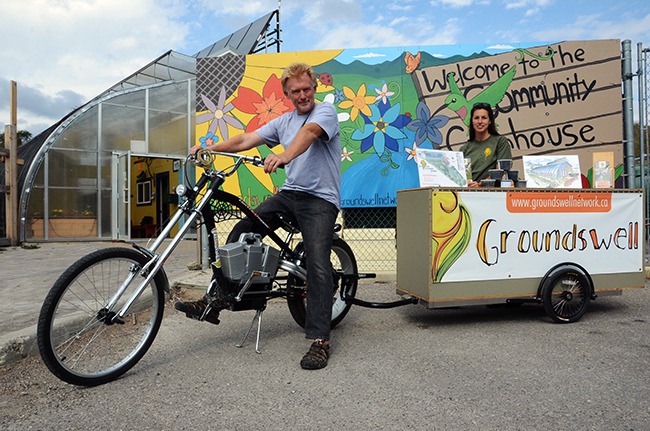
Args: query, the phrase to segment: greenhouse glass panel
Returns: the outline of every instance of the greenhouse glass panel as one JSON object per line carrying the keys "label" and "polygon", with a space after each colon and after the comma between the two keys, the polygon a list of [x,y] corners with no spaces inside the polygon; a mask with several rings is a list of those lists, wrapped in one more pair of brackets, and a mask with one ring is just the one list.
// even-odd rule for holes
{"label": "greenhouse glass panel", "polygon": [[66,128],[56,140],[52,147],[60,148],[81,149],[92,150],[97,148],[97,144],[98,133],[97,129],[98,123],[97,119],[98,111],[97,106],[91,108],[76,119]]}
{"label": "greenhouse glass panel", "polygon": [[90,188],[96,191],[97,185],[97,152],[56,149],[51,149],[48,154],[49,162],[49,174],[48,183],[50,187],[63,187]]}
{"label": "greenhouse glass panel", "polygon": [[175,113],[186,114],[188,109],[188,82],[183,82],[179,83],[173,83],[149,89],[149,106],[151,110],[175,112]]}
{"label": "greenhouse glass panel", "polygon": [[180,83],[150,89],[149,138],[149,151],[153,153],[186,155],[187,151],[188,129],[188,104],[187,83]]}
{"label": "greenhouse glass panel", "polygon": [[[145,111],[144,106],[140,107],[136,107],[129,105],[119,105],[115,104],[116,100],[122,97],[116,97],[109,102],[102,103],[102,150],[110,150],[127,151],[131,150],[131,141],[141,141],[145,140]],[[127,95],[132,97],[138,95],[141,99],[142,105],[144,105],[145,91],[140,91]]]}
{"label": "greenhouse glass panel", "polygon": [[112,193],[111,189],[106,189],[104,188],[100,190],[100,203],[102,211],[101,210],[100,231],[98,234],[99,237],[111,237],[112,222],[112,210],[111,206],[112,198]]}
{"label": "greenhouse glass panel", "polygon": [[28,203],[27,210],[27,219],[36,218],[42,218],[44,213],[43,207],[44,203],[44,189],[41,187],[33,187],[30,192],[30,199]]}
{"label": "greenhouse glass panel", "polygon": [[112,170],[112,152],[101,151],[100,153],[101,173],[100,188],[110,188],[112,184],[111,180]]}
{"label": "greenhouse glass panel", "polygon": [[27,239],[36,238],[43,238],[44,190],[42,187],[33,187],[30,193],[30,197],[26,212],[27,214],[25,225],[25,235]]}
{"label": "greenhouse glass panel", "polygon": [[97,221],[96,217],[97,211],[97,190],[70,189],[62,189],[50,187],[48,191],[50,207],[47,223],[47,237],[51,239],[56,238],[97,238]]}

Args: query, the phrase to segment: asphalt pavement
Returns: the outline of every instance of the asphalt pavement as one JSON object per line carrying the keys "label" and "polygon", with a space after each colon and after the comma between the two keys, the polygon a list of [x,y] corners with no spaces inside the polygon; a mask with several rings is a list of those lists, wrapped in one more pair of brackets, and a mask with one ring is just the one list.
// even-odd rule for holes
{"label": "asphalt pavement", "polygon": [[[44,243],[35,248],[6,248],[0,252],[0,337],[5,365],[0,368],[0,429],[87,429],[97,427],[116,429],[154,429],[275,430],[298,429],[339,430],[507,430],[540,429],[567,430],[648,430],[650,413],[650,289],[628,289],[620,296],[598,298],[579,322],[565,325],[550,323],[541,306],[531,304],[518,307],[472,307],[432,311],[418,305],[382,310],[354,307],[333,332],[332,355],[327,369],[315,371],[302,371],[297,363],[309,344],[282,301],[273,301],[264,313],[260,355],[255,352],[253,339],[240,349],[235,346],[247,330],[254,312],[224,312],[220,326],[190,320],[170,309],[152,348],[134,368],[116,381],[94,388],[78,388],[60,381],[50,374],[37,356],[18,360],[35,352],[32,339],[39,308],[50,286],[63,270],[82,255],[100,247],[129,245],[105,243]],[[171,282],[200,287],[208,281],[207,273],[186,268],[197,260],[196,242],[184,241],[164,266]],[[387,278],[361,284],[358,297],[373,301],[395,301],[395,283]]]}
{"label": "asphalt pavement", "polygon": [[[44,299],[52,285],[67,267],[86,254],[104,247],[131,247],[127,242],[59,242],[26,244],[21,247],[10,247],[0,248],[0,366],[37,353],[37,347],[35,343],[36,326],[39,312]],[[195,269],[200,258],[199,249],[196,240],[182,240],[164,266],[171,285],[178,284],[189,288],[204,289],[209,282],[210,276],[209,271]],[[379,274],[378,282],[394,281],[395,273]],[[650,278],[650,267],[646,267],[646,279]],[[147,245],[144,241],[141,245]]]}
{"label": "asphalt pavement", "polygon": [[[8,247],[0,248],[0,365],[8,363],[37,353],[35,342],[36,326],[41,306],[49,290],[58,277],[73,263],[83,256],[100,248],[113,247],[130,247],[130,244],[122,242],[53,242],[49,243],[27,244],[22,247]],[[196,240],[182,240],[164,266],[171,285],[179,283],[189,286],[203,287],[207,286],[210,276],[207,271],[197,270],[189,270],[187,266],[194,266],[200,258]],[[139,244],[146,247],[146,241]]]}

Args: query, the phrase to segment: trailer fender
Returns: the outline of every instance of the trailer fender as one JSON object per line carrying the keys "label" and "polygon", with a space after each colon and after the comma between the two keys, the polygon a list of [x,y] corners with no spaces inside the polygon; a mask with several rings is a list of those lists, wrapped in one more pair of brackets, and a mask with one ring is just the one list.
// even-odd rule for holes
{"label": "trailer fender", "polygon": [[571,323],[577,321],[586,313],[590,300],[595,299],[593,284],[593,280],[584,268],[574,263],[566,262],[557,265],[550,269],[541,280],[537,295],[542,304],[547,315],[556,323]]}

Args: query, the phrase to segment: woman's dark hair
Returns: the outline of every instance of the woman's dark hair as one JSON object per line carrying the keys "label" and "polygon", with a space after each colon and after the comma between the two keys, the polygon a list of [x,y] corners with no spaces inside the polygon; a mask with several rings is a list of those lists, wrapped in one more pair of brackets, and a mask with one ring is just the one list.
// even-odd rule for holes
{"label": "woman's dark hair", "polygon": [[496,128],[495,121],[494,113],[490,104],[486,103],[477,103],[473,105],[470,113],[469,136],[469,140],[471,141],[475,140],[476,131],[475,133],[472,119],[475,111],[479,109],[485,110],[488,112],[489,124],[487,130],[490,135],[499,136],[499,134]]}

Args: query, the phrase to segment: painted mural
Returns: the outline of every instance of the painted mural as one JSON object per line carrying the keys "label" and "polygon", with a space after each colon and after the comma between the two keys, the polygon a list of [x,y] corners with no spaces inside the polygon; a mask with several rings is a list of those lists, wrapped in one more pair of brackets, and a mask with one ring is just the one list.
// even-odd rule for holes
{"label": "painted mural", "polygon": [[[396,206],[396,190],[419,187],[416,148],[458,150],[467,139],[470,109],[475,103],[486,102],[494,106],[499,132],[511,140],[516,168],[523,172],[521,161],[527,155],[577,155],[580,161],[582,185],[588,187],[591,181],[592,151],[613,152],[618,178],[622,170],[622,134],[620,41],[600,40],[500,46],[444,46],[332,50],[238,56],[199,59],[197,63],[197,143],[217,143],[235,134],[254,130],[294,108],[283,93],[279,78],[285,66],[297,60],[311,64],[318,75],[317,102],[330,102],[337,108],[341,130],[342,208]],[[230,181],[231,190],[253,206],[275,193],[284,180],[284,172],[266,176],[259,168],[241,168],[238,181]],[[250,152],[264,156],[270,153],[270,149],[259,147]],[[233,161],[218,160],[224,166]]]}

